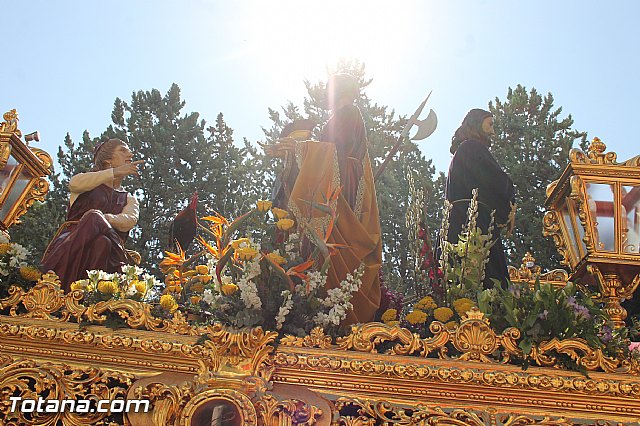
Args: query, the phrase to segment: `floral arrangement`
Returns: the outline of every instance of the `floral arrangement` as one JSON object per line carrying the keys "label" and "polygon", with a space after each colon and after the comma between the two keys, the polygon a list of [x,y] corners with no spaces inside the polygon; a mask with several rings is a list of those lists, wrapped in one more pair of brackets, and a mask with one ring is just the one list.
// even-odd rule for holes
{"label": "floral arrangement", "polygon": [[30,287],[41,278],[42,274],[39,269],[29,264],[30,251],[18,243],[13,243],[4,235],[0,234],[0,297],[6,297],[8,294],[8,288],[12,285],[16,285],[26,289]]}
{"label": "floral arrangement", "polygon": [[533,286],[513,282],[506,290],[499,286],[481,292],[478,299],[480,310],[487,315],[495,329],[502,330],[508,327],[517,327],[521,332],[520,346],[526,357],[535,345],[555,337],[559,339],[582,338],[592,347],[601,348],[610,356],[618,358],[629,356],[629,337],[636,332],[625,327],[614,328],[609,318],[599,305],[595,303],[592,295],[584,289],[580,289],[573,283],[569,282],[562,288],[557,288],[548,283],[542,284],[538,282]]}
{"label": "floral arrangement", "polygon": [[124,299],[130,299],[149,302],[156,298],[156,295],[161,284],[156,278],[137,266],[131,265],[123,265],[121,273],[108,273],[98,270],[93,270],[87,271],[88,278],[80,280],[71,283],[70,287],[72,291],[80,290],[84,292],[84,300],[88,303],[95,303],[100,301]]}
{"label": "floral arrangement", "polygon": [[[160,302],[173,309],[183,308],[201,322],[218,321],[234,327],[247,327],[259,325],[297,335],[308,333],[314,326],[321,326],[330,332],[336,332],[352,306],[350,301],[353,293],[359,289],[364,269],[363,264],[349,275],[335,288],[325,289],[330,255],[340,248],[326,242],[337,216],[330,206],[331,197],[338,197],[336,193],[330,195],[326,204],[316,206],[329,214],[330,222],[324,235],[318,235],[313,229],[301,227],[295,229],[295,222],[285,210],[273,207],[270,201],[258,201],[255,208],[231,222],[219,214],[202,218],[200,222],[207,222],[209,226],[199,225],[201,230],[208,238],[197,237],[204,250],[189,257],[179,248],[177,253],[167,252],[160,266],[165,276],[165,290]],[[207,264],[194,265],[202,256],[206,256]]]}
{"label": "floral arrangement", "polygon": [[[474,191],[467,213],[467,221],[456,243],[447,242],[449,204],[445,204],[445,212],[440,233],[441,258],[439,264],[435,264],[433,252],[427,238],[421,234],[424,230],[417,218],[411,222],[416,228],[417,241],[422,244],[418,257],[419,272],[429,294],[418,298],[416,302],[408,304],[403,310],[387,309],[381,316],[381,321],[389,325],[397,325],[407,328],[423,337],[430,336],[429,324],[434,320],[441,322],[450,330],[455,329],[468,311],[476,307],[487,316],[493,329],[500,335],[507,327],[516,327],[521,333],[519,345],[524,354],[523,365],[528,366],[527,359],[533,347],[552,338],[565,339],[584,338],[591,347],[602,348],[606,355],[620,359],[630,357],[629,338],[637,334],[635,328],[614,328],[606,313],[589,292],[571,283],[560,289],[548,284],[509,283],[506,288],[496,282],[492,289],[483,289],[484,272],[492,244],[491,237],[493,222],[493,215],[486,235],[476,225],[478,214],[477,191]],[[557,354],[567,367],[579,369],[568,356]]]}

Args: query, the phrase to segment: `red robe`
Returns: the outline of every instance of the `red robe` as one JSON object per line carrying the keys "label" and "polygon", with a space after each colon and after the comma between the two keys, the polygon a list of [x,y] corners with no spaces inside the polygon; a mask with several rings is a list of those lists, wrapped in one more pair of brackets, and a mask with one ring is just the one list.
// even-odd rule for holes
{"label": "red robe", "polygon": [[69,291],[71,283],[77,280],[87,278],[86,270],[102,270],[109,273],[119,272],[122,266],[128,262],[123,244],[129,233],[118,231],[111,226],[105,217],[103,213],[120,214],[127,203],[127,193],[102,184],[91,190],[80,194],[69,209],[67,219],[61,226],[45,252],[41,264],[41,270],[46,271],[52,270],[58,275],[61,281],[63,290]]}

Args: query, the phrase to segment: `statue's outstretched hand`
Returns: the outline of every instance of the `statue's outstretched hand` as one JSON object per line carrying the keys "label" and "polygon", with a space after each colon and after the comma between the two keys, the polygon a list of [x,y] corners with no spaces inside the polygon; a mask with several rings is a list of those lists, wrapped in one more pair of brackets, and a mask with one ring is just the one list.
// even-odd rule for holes
{"label": "statue's outstretched hand", "polygon": [[282,138],[284,139],[279,139],[277,143],[273,144],[260,144],[264,150],[265,154],[270,157],[284,157],[287,152],[294,152],[296,141],[290,138]]}
{"label": "statue's outstretched hand", "polygon": [[139,174],[138,165],[144,163],[144,160],[139,160],[124,164],[118,167],[113,168],[113,172],[114,178],[118,178],[123,177],[130,175],[134,175],[138,176]]}

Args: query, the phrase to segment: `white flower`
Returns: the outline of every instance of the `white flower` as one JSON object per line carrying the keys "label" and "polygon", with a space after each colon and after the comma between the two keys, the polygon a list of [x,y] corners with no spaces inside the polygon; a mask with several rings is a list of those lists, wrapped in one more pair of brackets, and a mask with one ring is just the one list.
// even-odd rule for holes
{"label": "white flower", "polygon": [[212,289],[205,289],[203,294],[203,298],[204,302],[210,305],[211,305],[214,300],[214,296],[211,290]]}
{"label": "white flower", "polygon": [[106,272],[99,270],[86,270],[88,277],[92,282],[96,283],[99,281],[109,279],[107,278],[108,274]]}
{"label": "white flower", "polygon": [[30,254],[28,250],[21,245],[16,243],[11,243],[10,248],[8,251],[8,253],[11,257],[19,260],[20,261],[24,261],[29,255]]}
{"label": "white flower", "polygon": [[347,274],[346,278],[342,281],[338,287],[327,290],[327,297],[320,301],[323,306],[329,309],[328,313],[320,311],[313,318],[314,323],[323,327],[332,326],[338,326],[346,317],[349,310],[353,307],[350,301],[354,292],[360,288],[361,282],[361,278],[364,273],[364,264],[362,264],[356,269],[355,274]]}
{"label": "white flower", "polygon": [[9,243],[9,240],[4,234],[0,233],[0,244],[4,244]]}
{"label": "white flower", "polygon": [[291,293],[287,290],[285,290],[281,293],[284,298],[283,305],[279,309],[279,311],[275,319],[276,321],[276,329],[281,329],[285,321],[287,315],[290,311],[293,306],[293,302]]}
{"label": "white flower", "polygon": [[143,269],[135,265],[123,265],[121,269],[124,274],[128,277],[132,278],[140,276],[144,272]]}
{"label": "white flower", "polygon": [[127,296],[133,296],[137,294],[138,292],[135,285],[130,285],[127,290],[126,293]]}

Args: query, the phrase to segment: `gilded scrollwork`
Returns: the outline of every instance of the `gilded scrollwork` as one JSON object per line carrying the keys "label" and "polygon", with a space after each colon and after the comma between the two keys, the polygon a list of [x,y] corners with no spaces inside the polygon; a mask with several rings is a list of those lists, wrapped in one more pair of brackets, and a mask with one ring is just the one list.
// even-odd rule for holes
{"label": "gilded scrollwork", "polygon": [[37,178],[32,178],[29,188],[26,191],[26,195],[23,196],[19,204],[15,206],[13,212],[10,217],[9,222],[4,224],[8,227],[15,223],[20,223],[19,218],[29,210],[36,201],[44,201],[45,197],[49,190],[49,182],[43,177],[39,177]]}
{"label": "gilded scrollwork", "polygon": [[471,361],[491,362],[493,361],[489,356],[499,348],[500,336],[496,336],[495,332],[490,328],[488,319],[482,317],[476,314],[480,311],[473,307],[474,311],[467,314],[467,320],[462,322],[456,329],[452,339],[452,343],[456,349],[462,353],[459,358],[462,360]]}
{"label": "gilded scrollwork", "polygon": [[594,137],[586,153],[580,150],[575,148],[570,151],[569,159],[572,164],[585,164],[608,165],[617,165],[617,154],[614,152],[606,152],[606,146],[599,138]]}
{"label": "gilded scrollwork", "polygon": [[220,324],[215,324],[204,329],[209,340],[203,342],[208,355],[199,361],[200,369],[200,374],[196,380],[200,383],[208,383],[217,376],[226,375],[240,377],[256,376],[269,380],[272,373],[272,368],[268,362],[268,358],[274,348],[271,344],[276,338],[278,334],[272,331],[265,332],[261,327],[237,330],[230,330]]}
{"label": "gilded scrollwork", "polygon": [[108,417],[109,413],[95,411],[86,413],[79,413],[70,411],[39,413],[35,412],[27,413],[19,410],[11,411],[11,402],[8,397],[15,397],[34,400],[44,396],[48,401],[67,399],[96,401],[100,399],[114,400],[124,398],[134,379],[132,375],[110,370],[104,370],[88,366],[82,368],[63,364],[39,363],[33,360],[20,360],[4,357],[0,369],[0,417],[4,419],[4,424],[54,424],[73,425],[96,424]]}
{"label": "gilded scrollwork", "polygon": [[285,419],[290,419],[291,423],[296,425],[305,426],[315,425],[317,420],[323,413],[321,409],[304,401],[297,399],[290,399],[280,400],[271,394],[264,394],[255,402],[255,406],[264,426],[278,426],[286,424]]}
{"label": "gilded scrollwork", "polygon": [[162,383],[154,383],[150,384],[145,387],[134,387],[133,394],[137,399],[148,399],[153,406],[152,417],[152,421],[154,425],[173,425],[178,424],[182,416],[183,410],[189,401],[194,397],[195,393],[193,385],[186,382],[180,385],[169,385]]}
{"label": "gilded scrollwork", "polygon": [[568,266],[570,266],[570,258],[569,249],[562,235],[559,212],[554,210],[550,210],[545,212],[543,219],[543,235],[546,237],[552,237],[557,250],[562,257],[561,264]]}
{"label": "gilded scrollwork", "polygon": [[53,162],[51,156],[45,151],[41,149],[33,147],[28,147],[40,161],[45,168],[46,169],[51,173],[53,170]]}
{"label": "gilded scrollwork", "polygon": [[331,336],[326,335],[321,327],[316,327],[307,335],[302,337],[298,337],[290,335],[287,335],[280,340],[280,344],[285,346],[302,347],[313,348],[313,347],[325,349],[332,347],[332,340]]}
{"label": "gilded scrollwork", "polygon": [[439,407],[431,407],[421,403],[411,406],[395,404],[385,401],[375,401],[363,399],[356,399],[341,398],[335,403],[341,410],[348,406],[357,410],[358,417],[347,415],[342,415],[337,423],[339,425],[360,425],[377,424],[381,423],[387,425],[454,425],[483,426],[487,424],[481,415],[470,410],[455,409],[448,412]]}
{"label": "gilded scrollwork", "polygon": [[19,116],[15,108],[10,110],[4,113],[3,116],[4,121],[0,123],[0,133],[14,133],[19,137],[23,136],[21,132],[18,128]]}

